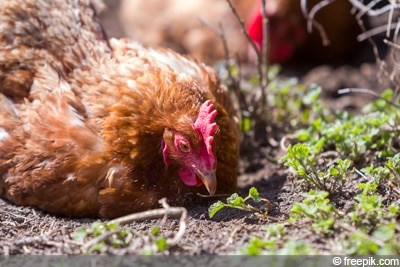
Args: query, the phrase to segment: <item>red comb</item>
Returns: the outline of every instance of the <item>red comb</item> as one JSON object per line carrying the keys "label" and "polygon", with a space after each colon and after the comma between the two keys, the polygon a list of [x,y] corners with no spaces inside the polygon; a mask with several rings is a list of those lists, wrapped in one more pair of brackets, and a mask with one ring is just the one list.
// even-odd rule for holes
{"label": "red comb", "polygon": [[212,155],[212,150],[213,134],[217,127],[217,124],[213,121],[216,116],[217,112],[214,108],[214,105],[210,102],[212,101],[208,100],[202,104],[200,108],[199,114],[194,124],[194,129],[198,131],[202,136],[207,148],[208,155]]}

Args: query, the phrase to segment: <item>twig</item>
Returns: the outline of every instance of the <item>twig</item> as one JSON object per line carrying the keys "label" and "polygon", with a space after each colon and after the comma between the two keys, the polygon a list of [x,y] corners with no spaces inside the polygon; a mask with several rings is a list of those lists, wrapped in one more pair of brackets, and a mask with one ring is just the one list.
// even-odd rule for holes
{"label": "twig", "polygon": [[169,245],[173,245],[177,244],[184,234],[186,229],[187,210],[183,207],[171,207],[166,203],[166,198],[162,198],[159,202],[162,204],[163,208],[161,209],[157,209],[136,213],[121,217],[110,221],[110,223],[118,223],[121,225],[136,221],[148,219],[158,218],[164,216],[169,216],[167,215],[173,216],[180,215],[179,229],[175,236],[172,238],[166,240]]}
{"label": "twig", "polygon": [[260,57],[260,53],[255,43],[251,38],[247,32],[245,24],[243,20],[238,13],[236,9],[232,3],[231,0],[226,0],[231,10],[240,24],[241,30],[248,42],[257,55],[257,57]]}
{"label": "twig", "polygon": [[288,146],[285,145],[285,142],[288,140],[295,140],[297,139],[295,135],[293,134],[288,134],[284,136],[283,136],[280,141],[279,144],[280,144],[280,148],[284,151],[287,151],[288,150]]}
{"label": "twig", "polygon": [[267,104],[266,98],[267,92],[266,92],[268,84],[268,62],[269,46],[268,41],[269,43],[269,31],[267,11],[266,0],[261,0],[262,2],[262,10],[263,20],[262,18],[263,31],[262,48],[259,61],[260,76],[261,98],[261,116],[265,115],[266,111],[266,102]]}
{"label": "twig", "polygon": [[398,9],[400,8],[400,4],[396,4],[392,2],[390,2],[390,4],[384,6],[378,9],[372,9],[372,7],[376,5],[381,0],[376,0],[372,1],[366,5],[364,5],[361,1],[357,0],[349,0],[349,1],[353,6],[361,11],[362,11],[362,15],[366,14],[373,17],[375,16],[379,16],[383,14],[388,12],[391,8]]}
{"label": "twig", "polygon": [[360,42],[361,42],[369,38],[374,36],[386,32],[384,31],[392,30],[396,29],[398,23],[392,23],[389,25],[385,25],[379,26],[367,31],[365,31],[357,36],[357,40]]}
{"label": "twig", "polygon": [[322,25],[315,20],[315,15],[322,9],[333,2],[335,0],[325,0],[320,2],[314,6],[312,8],[308,13],[307,4],[307,0],[302,0],[301,3],[301,7],[303,14],[307,19],[307,29],[310,34],[312,31],[312,26],[314,26],[318,31],[320,35],[322,40],[322,44],[327,47],[330,43],[330,41]]}
{"label": "twig", "polygon": [[[231,71],[230,60],[230,54],[228,45],[223,27],[222,22],[220,25],[220,30],[219,32],[215,31],[221,39],[223,43],[224,52],[225,56],[225,67],[228,72],[229,79],[231,82],[236,96],[239,103],[240,110],[242,111],[247,109],[247,106],[246,99],[242,91],[241,92],[240,83],[241,79],[240,74],[238,80],[237,78],[236,80]],[[239,59],[238,62],[240,62]]]}
{"label": "twig", "polygon": [[376,98],[383,100],[388,104],[392,105],[392,106],[397,108],[400,109],[400,106],[380,96],[380,95],[373,91],[369,89],[361,88],[342,88],[344,89],[339,89],[338,92],[339,95],[351,93],[361,93],[371,95],[375,97]]}
{"label": "twig", "polygon": [[392,183],[394,182],[389,181],[389,186],[392,190],[394,192],[398,195],[396,196],[400,196],[400,191],[397,187],[397,186]]}
{"label": "twig", "polygon": [[[199,18],[202,24],[203,24],[208,28],[214,32],[221,40],[223,45],[224,53],[225,58],[224,63],[225,68],[228,74],[228,78],[230,82],[237,100],[240,108],[240,112],[247,110],[248,105],[244,94],[241,89],[241,84],[240,86],[241,80],[240,63],[240,59],[237,60],[239,70],[239,74],[237,79],[232,75],[230,60],[231,62],[231,57],[223,25],[220,21],[219,26],[219,30],[214,27],[209,23],[205,19]],[[244,114],[240,114],[242,119]]]}
{"label": "twig", "polygon": [[[360,7],[356,4],[360,4],[361,6],[360,11],[355,17],[358,24],[364,34],[367,30],[362,19],[361,18],[365,11],[366,13],[367,11],[367,10],[372,8],[372,6],[366,6],[362,4],[355,0],[350,0],[350,2],[356,7]],[[368,41],[372,47],[373,53],[378,66],[382,66],[382,62],[380,58],[378,49],[377,45],[373,39],[372,40],[371,35],[365,35],[368,40]],[[360,36],[358,36],[357,38],[359,42],[360,40]],[[371,3],[368,5],[371,5],[372,1]]]}
{"label": "twig", "polygon": [[198,193],[197,193],[197,195],[203,198],[215,198],[228,197],[231,195],[229,194],[222,194],[206,195]]}
{"label": "twig", "polygon": [[[365,5],[356,0],[350,0],[351,4],[356,8],[361,11],[356,15],[356,19],[363,33],[356,38],[360,41],[367,39],[372,47],[375,58],[380,71],[378,74],[378,79],[383,79],[380,77],[384,77],[388,78],[395,87],[394,89],[393,99],[397,98],[400,87],[400,82],[398,79],[398,69],[394,68],[390,69],[386,61],[382,60],[380,57],[377,44],[371,37],[377,34],[386,32],[387,34],[394,29],[393,43],[396,43],[397,38],[400,28],[399,22],[395,23],[392,23],[390,15],[387,24],[367,31],[362,19],[360,18],[365,14],[371,16],[375,16],[390,12],[395,9],[400,9],[400,4],[396,1],[388,1],[390,3],[379,9],[379,12],[370,12],[375,5],[379,2],[378,0],[372,1],[367,5]],[[398,64],[395,53],[395,47],[391,46],[390,43],[386,43],[392,48],[390,53],[393,58],[395,63]]]}
{"label": "twig", "polygon": [[234,235],[238,232],[239,228],[237,227],[236,226],[230,235],[227,242],[226,242],[225,246],[227,246],[231,244],[232,242],[233,244],[233,239]]}
{"label": "twig", "polygon": [[386,33],[386,37],[389,37],[390,35],[390,31],[391,31],[390,27],[390,23],[393,19],[394,10],[394,6],[392,5],[390,5],[391,9],[390,7],[389,13],[387,27]]}
{"label": "twig", "polygon": [[252,116],[256,124],[263,124],[266,120],[266,114],[267,106],[266,108],[267,103],[266,99],[267,91],[266,93],[268,82],[268,37],[269,32],[268,29],[268,18],[266,12],[266,0],[261,0],[262,4],[263,28],[263,39],[262,48],[258,49],[257,45],[251,38],[248,33],[246,29],[245,23],[238,13],[236,9],[230,0],[226,0],[231,10],[235,16],[239,23],[242,31],[247,41],[255,52],[257,60],[257,68],[259,79],[260,90],[260,94],[256,94],[254,98],[256,103],[254,109],[250,109],[251,106],[247,107]]}

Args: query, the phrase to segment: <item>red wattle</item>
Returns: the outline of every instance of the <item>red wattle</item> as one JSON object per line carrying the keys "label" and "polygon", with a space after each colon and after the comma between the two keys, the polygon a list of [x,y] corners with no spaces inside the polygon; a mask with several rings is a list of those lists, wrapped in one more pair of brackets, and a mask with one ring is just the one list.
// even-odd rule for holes
{"label": "red wattle", "polygon": [[197,178],[196,174],[192,171],[188,169],[184,168],[181,168],[178,173],[181,180],[185,185],[190,186],[199,186],[203,184],[201,180]]}

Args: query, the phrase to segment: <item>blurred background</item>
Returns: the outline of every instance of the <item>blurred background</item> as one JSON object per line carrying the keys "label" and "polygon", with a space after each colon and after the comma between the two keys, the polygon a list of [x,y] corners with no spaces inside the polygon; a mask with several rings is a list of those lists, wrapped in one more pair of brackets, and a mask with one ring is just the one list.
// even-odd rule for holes
{"label": "blurred background", "polygon": [[[397,86],[393,79],[394,55],[388,53],[388,46],[384,43],[384,39],[392,39],[394,28],[393,24],[390,34],[386,34],[386,26],[389,20],[397,22],[398,12],[385,11],[382,7],[388,6],[389,1],[379,1],[362,14],[357,4],[365,6],[374,1],[350,0],[303,0],[305,7],[314,20],[306,21],[300,5],[301,0],[267,0],[266,10],[269,26],[268,56],[270,63],[281,65],[280,75],[284,77],[297,77],[299,81],[307,86],[315,83],[321,86],[323,90],[322,96],[328,99],[335,99],[340,97],[340,101],[332,102],[335,108],[356,109],[371,100],[368,97],[360,102],[346,96],[338,96],[337,90],[341,88],[368,88],[378,92],[390,86]],[[100,16],[108,37],[128,37],[149,46],[165,46],[195,58],[200,61],[215,67],[221,66],[227,57],[234,64],[239,64],[244,68],[257,65],[257,54],[244,35],[237,19],[226,0],[104,0],[108,7]],[[249,35],[259,50],[261,50],[263,37],[261,0],[231,0]],[[360,26],[361,22],[366,29],[378,32],[368,41]],[[327,5],[320,8],[315,8],[322,3]],[[375,42],[375,47],[371,46],[371,40]],[[311,26],[312,33],[306,28]],[[374,55],[374,48],[379,52]],[[360,19],[356,20],[357,13]],[[223,40],[227,43],[225,48]]]}

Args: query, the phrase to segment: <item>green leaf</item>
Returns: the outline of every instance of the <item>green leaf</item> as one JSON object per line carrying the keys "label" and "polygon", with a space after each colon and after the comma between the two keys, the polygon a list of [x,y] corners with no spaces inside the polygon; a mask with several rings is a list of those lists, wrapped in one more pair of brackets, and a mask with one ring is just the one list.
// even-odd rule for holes
{"label": "green leaf", "polygon": [[81,242],[88,236],[87,227],[83,226],[81,227],[79,227],[73,234],[73,239],[79,242]]}
{"label": "green leaf", "polygon": [[168,245],[166,239],[164,237],[160,237],[155,240],[155,243],[157,247],[158,251],[163,252],[161,251],[165,251],[168,247]]}
{"label": "green leaf", "polygon": [[272,248],[276,246],[276,242],[272,241],[268,241],[260,240],[258,237],[251,239],[249,243],[245,249],[245,254],[250,255],[260,255],[261,253],[260,249],[264,249],[268,247]]}
{"label": "green leaf", "polygon": [[232,207],[243,207],[245,206],[244,201],[245,200],[236,193],[235,193],[228,197],[227,200],[227,204]]}
{"label": "green leaf", "polygon": [[293,149],[293,153],[298,156],[308,157],[310,150],[307,144],[297,144],[295,145],[294,145],[292,149]]}
{"label": "green leaf", "polygon": [[383,241],[388,241],[394,238],[395,234],[396,225],[392,223],[388,223],[390,224],[382,225],[378,226],[376,230],[372,234],[374,237]]}
{"label": "green leaf", "polygon": [[217,212],[218,212],[223,208],[226,206],[222,201],[218,201],[216,202],[210,206],[208,210],[209,216],[211,218],[213,218]]}
{"label": "green leaf", "polygon": [[240,122],[240,130],[245,133],[249,132],[251,129],[251,118],[245,117],[244,116]]}
{"label": "green leaf", "polygon": [[314,87],[311,87],[308,93],[302,99],[304,104],[309,105],[315,102],[318,98],[321,92],[321,87],[317,86],[312,86]]}
{"label": "green leaf", "polygon": [[254,187],[251,187],[249,191],[249,195],[253,201],[258,202],[260,202],[262,198],[260,197],[259,196],[258,190]]}
{"label": "green leaf", "polygon": [[105,252],[107,249],[107,244],[106,246],[105,242],[98,242],[100,243],[96,243],[92,246],[90,248],[88,251],[89,254],[93,252]]}
{"label": "green leaf", "polygon": [[121,227],[119,227],[119,223],[106,223],[105,226],[106,229],[109,230],[117,230]]}
{"label": "green leaf", "polygon": [[157,226],[153,226],[150,231],[151,235],[155,236],[159,234],[160,230]]}
{"label": "green leaf", "polygon": [[329,175],[334,176],[335,175],[339,175],[340,174],[339,170],[338,170],[332,166],[329,168]]}

